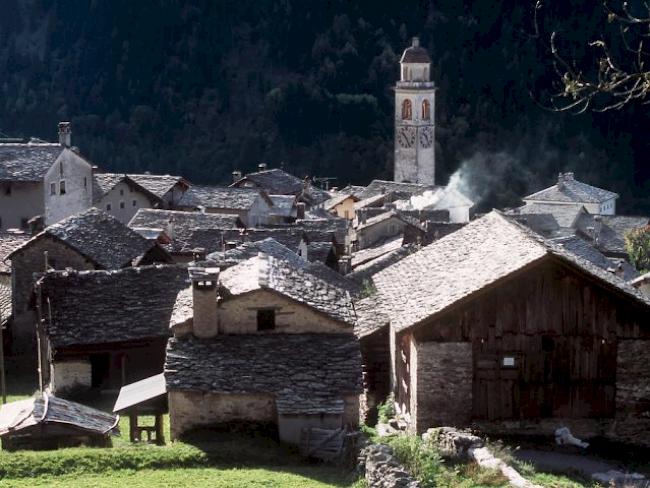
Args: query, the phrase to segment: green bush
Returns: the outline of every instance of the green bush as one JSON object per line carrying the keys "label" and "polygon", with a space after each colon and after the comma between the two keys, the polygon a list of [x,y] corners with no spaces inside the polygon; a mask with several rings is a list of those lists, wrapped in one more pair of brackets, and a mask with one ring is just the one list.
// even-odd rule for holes
{"label": "green bush", "polygon": [[431,488],[436,486],[436,479],[442,468],[442,463],[440,455],[437,449],[432,445],[424,441],[419,436],[404,436],[400,435],[388,440],[388,444],[393,448],[395,456],[420,483],[423,488]]}
{"label": "green bush", "polygon": [[386,423],[395,416],[394,397],[392,392],[383,402],[379,404],[377,408],[378,414],[378,419],[380,423]]}

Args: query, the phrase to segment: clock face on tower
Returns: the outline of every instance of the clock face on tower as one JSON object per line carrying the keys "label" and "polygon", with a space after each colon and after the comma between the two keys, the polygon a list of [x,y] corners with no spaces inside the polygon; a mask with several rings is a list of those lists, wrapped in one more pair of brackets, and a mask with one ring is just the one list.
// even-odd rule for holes
{"label": "clock face on tower", "polygon": [[412,127],[403,127],[398,130],[397,135],[397,141],[400,146],[404,148],[408,148],[412,147],[415,142],[416,135],[415,134],[415,129]]}
{"label": "clock face on tower", "polygon": [[421,129],[420,134],[420,143],[421,147],[426,148],[428,148],[432,146],[433,140],[433,132],[431,128],[432,127],[425,127]]}

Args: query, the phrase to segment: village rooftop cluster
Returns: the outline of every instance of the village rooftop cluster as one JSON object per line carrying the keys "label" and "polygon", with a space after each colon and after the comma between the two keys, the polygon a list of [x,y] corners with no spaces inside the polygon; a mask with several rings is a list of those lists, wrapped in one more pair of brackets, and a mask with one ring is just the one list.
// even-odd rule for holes
{"label": "village rooftop cluster", "polygon": [[[235,170],[230,186],[195,185],[181,176],[109,173],[92,164],[73,143],[70,123],[60,122],[58,143],[36,141],[0,143],[0,319],[3,329],[4,362],[11,364],[9,374],[37,376],[41,393],[33,399],[7,404],[0,411],[0,434],[5,450],[89,443],[104,445],[117,426],[116,414],[131,415],[131,440],[147,436],[162,442],[161,416],[168,412],[173,440],[207,426],[235,421],[275,424],[280,441],[301,445],[313,430],[352,430],[377,421],[377,405],[391,398],[405,430],[419,434],[434,426],[472,426],[484,432],[549,433],[562,424],[581,437],[600,437],[650,447],[650,278],[631,266],[623,238],[627,232],[648,226],[648,217],[616,215],[616,193],[589,185],[571,172],[561,173],[554,184],[522,198],[522,206],[476,215],[474,202],[454,188],[435,185],[434,137],[435,85],[430,79],[430,57],[415,39],[402,57],[396,90],[394,181],[372,180],[367,185],[320,189],[313,181],[263,163],[247,172]],[[104,413],[71,400],[91,392],[103,392],[115,398],[114,413]],[[156,427],[138,427],[137,416],[156,415]]]}

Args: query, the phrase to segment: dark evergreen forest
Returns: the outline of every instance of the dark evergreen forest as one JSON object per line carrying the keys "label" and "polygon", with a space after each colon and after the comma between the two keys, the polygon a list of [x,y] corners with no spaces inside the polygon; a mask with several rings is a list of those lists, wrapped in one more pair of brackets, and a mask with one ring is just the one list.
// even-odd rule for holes
{"label": "dark evergreen forest", "polygon": [[181,174],[196,183],[227,181],[233,168],[251,172],[259,162],[284,167],[297,175],[338,176],[335,184],[366,183],[373,177],[390,178],[392,165],[393,84],[398,76],[398,58],[412,35],[419,35],[433,58],[433,77],[439,89],[436,111],[438,181],[443,184],[459,167],[485,205],[515,205],[518,196],[552,183],[558,171],[574,171],[577,178],[621,193],[620,211],[630,213],[650,212],[648,105],[633,104],[618,111],[577,115],[551,112],[540,106],[559,87],[547,43],[551,30],[558,30],[559,44],[571,58],[586,63],[592,61],[587,43],[609,28],[598,1],[548,0],[535,30],[533,0],[346,1],[335,0],[0,0],[0,131],[9,136],[33,136],[53,140],[57,120],[73,121],[73,141],[91,160],[108,170]]}

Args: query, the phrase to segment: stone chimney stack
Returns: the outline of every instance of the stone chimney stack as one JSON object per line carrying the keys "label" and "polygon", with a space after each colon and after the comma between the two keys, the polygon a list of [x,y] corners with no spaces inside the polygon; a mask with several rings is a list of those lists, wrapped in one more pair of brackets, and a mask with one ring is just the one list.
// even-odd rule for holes
{"label": "stone chimney stack", "polygon": [[296,219],[301,220],[305,219],[305,216],[306,206],[304,202],[298,202],[296,206],[297,210],[297,214]]}
{"label": "stone chimney stack", "polygon": [[70,122],[63,121],[59,122],[58,126],[59,142],[61,146],[69,148],[71,145],[71,131]]}
{"label": "stone chimney stack", "polygon": [[265,163],[259,163],[258,166],[258,171],[261,172],[267,170],[267,164]]}
{"label": "stone chimney stack", "polygon": [[234,170],[232,173],[232,182],[234,183],[241,179],[242,177],[242,172],[238,170]]}
{"label": "stone chimney stack", "polygon": [[192,288],[193,308],[193,334],[199,338],[208,338],[216,336],[218,332],[217,301],[217,296],[219,273],[219,268],[189,267],[188,270]]}

